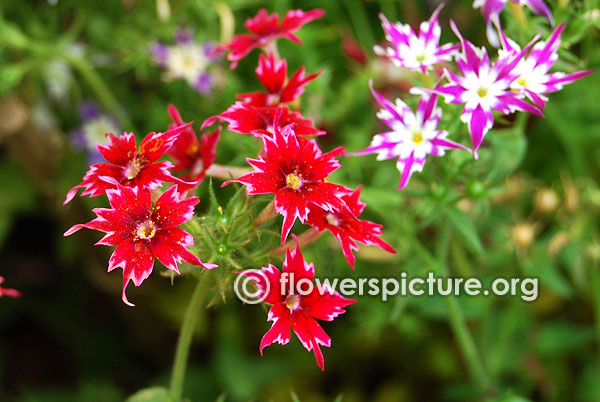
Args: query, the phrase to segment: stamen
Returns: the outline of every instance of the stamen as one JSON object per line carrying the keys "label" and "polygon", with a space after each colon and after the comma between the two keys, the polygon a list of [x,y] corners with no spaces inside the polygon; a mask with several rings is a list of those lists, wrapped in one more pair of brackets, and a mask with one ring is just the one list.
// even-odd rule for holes
{"label": "stamen", "polygon": [[136,234],[138,239],[150,239],[154,237],[156,233],[156,227],[152,221],[148,221],[143,223],[138,226]]}
{"label": "stamen", "polygon": [[286,180],[286,184],[291,188],[295,190],[301,187],[303,182],[301,176],[294,173],[291,173],[287,175]]}
{"label": "stamen", "polygon": [[141,169],[139,161],[137,159],[129,163],[125,172],[125,175],[129,181],[135,178],[140,171]]}
{"label": "stamen", "polygon": [[285,302],[286,307],[292,310],[296,309],[299,305],[300,304],[300,300],[299,296],[295,295],[288,295]]}
{"label": "stamen", "polygon": [[326,219],[329,224],[333,226],[337,226],[339,225],[339,221],[335,215],[331,213],[329,213],[326,215]]}

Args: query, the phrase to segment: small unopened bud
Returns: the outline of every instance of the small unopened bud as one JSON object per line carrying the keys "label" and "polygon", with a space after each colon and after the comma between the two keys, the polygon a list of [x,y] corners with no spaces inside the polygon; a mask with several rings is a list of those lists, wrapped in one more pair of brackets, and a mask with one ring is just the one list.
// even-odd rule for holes
{"label": "small unopened bud", "polygon": [[472,200],[464,198],[464,199],[459,200],[456,205],[458,209],[465,213],[469,214],[473,209],[474,205],[474,203]]}
{"label": "small unopened bud", "polygon": [[528,248],[535,239],[535,230],[534,226],[528,223],[519,223],[512,228],[511,235],[511,239],[515,245],[519,248]]}
{"label": "small unopened bud", "polygon": [[535,210],[539,213],[544,214],[548,214],[554,212],[559,207],[560,201],[555,191],[549,188],[545,188],[540,190],[535,194],[534,203]]}

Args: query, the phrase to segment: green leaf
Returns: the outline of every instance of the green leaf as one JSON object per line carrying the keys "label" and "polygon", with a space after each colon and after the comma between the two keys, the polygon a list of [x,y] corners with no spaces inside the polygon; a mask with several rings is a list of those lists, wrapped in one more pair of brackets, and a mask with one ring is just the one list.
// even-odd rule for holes
{"label": "green leaf", "polygon": [[0,70],[0,95],[4,95],[19,84],[22,78],[27,72],[29,69],[29,64],[19,63],[21,64],[16,64],[4,66]]}
{"label": "green leaf", "polygon": [[168,389],[161,387],[152,387],[150,388],[142,389],[134,394],[128,398],[125,402],[175,402],[171,395]]}
{"label": "green leaf", "polygon": [[456,208],[451,208],[446,211],[446,216],[448,217],[449,221],[463,239],[468,248],[479,255],[484,255],[484,249],[478,235],[475,227],[468,216],[458,209]]}
{"label": "green leaf", "polygon": [[492,165],[489,173],[486,178],[490,183],[497,183],[503,180],[519,166],[525,156],[527,148],[527,141],[525,137],[518,128],[511,130],[501,130],[495,131],[487,137],[492,144],[491,148],[494,152],[481,152],[481,156],[482,162],[490,161]]}

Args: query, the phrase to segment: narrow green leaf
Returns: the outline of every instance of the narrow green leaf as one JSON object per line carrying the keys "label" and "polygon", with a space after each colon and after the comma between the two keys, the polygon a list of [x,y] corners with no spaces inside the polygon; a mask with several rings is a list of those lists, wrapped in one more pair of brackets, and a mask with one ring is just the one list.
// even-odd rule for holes
{"label": "narrow green leaf", "polygon": [[475,227],[468,216],[458,209],[456,208],[451,208],[446,211],[446,216],[448,217],[449,221],[454,228],[463,239],[465,243],[471,250],[479,255],[483,255],[484,251],[483,246],[480,240]]}

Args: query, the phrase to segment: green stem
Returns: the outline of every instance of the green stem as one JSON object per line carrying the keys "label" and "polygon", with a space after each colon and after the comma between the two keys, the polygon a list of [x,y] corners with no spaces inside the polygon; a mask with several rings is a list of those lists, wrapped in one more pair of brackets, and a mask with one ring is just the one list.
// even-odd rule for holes
{"label": "green stem", "polygon": [[[457,300],[452,295],[444,298],[445,303],[448,311],[449,324],[458,343],[462,354],[468,367],[470,375],[477,383],[483,392],[487,391],[491,384],[487,371],[480,357],[471,334],[467,326],[463,313]],[[433,257],[429,250],[416,238],[412,241],[413,248],[426,263],[433,268],[437,275],[443,277],[448,277],[449,273],[446,263],[449,248],[450,232],[450,227],[444,222],[437,246],[438,250],[437,259]]]}
{"label": "green stem", "polygon": [[[464,315],[456,298],[450,296],[444,299],[448,312],[450,325],[457,341],[469,370],[471,376],[478,384],[482,391],[487,391],[490,385],[490,378],[478,352],[475,343],[466,323]],[[442,227],[437,246],[438,268],[438,274],[447,278],[450,274],[447,265],[447,259],[448,255],[451,231],[447,222],[443,222]]]}
{"label": "green stem", "polygon": [[127,116],[120,107],[118,102],[108,87],[104,82],[100,76],[88,62],[85,58],[76,56],[66,53],[63,56],[88,84],[96,94],[99,100],[105,108],[115,115],[122,125],[124,125],[126,130],[133,130],[133,125]]}
{"label": "green stem", "polygon": [[371,29],[371,25],[362,0],[347,0],[343,2],[347,10],[350,17],[350,20],[354,28],[355,35],[360,44],[366,49],[371,49],[376,42],[374,35]]}
{"label": "green stem", "polygon": [[170,388],[170,392],[175,401],[179,402],[182,398],[185,375],[191,342],[197,320],[200,310],[203,305],[202,300],[206,292],[205,288],[207,280],[205,278],[207,273],[201,273],[195,289],[188,305],[180,331],[176,347],[175,358],[172,369]]}

